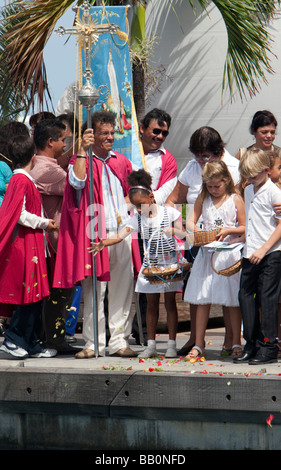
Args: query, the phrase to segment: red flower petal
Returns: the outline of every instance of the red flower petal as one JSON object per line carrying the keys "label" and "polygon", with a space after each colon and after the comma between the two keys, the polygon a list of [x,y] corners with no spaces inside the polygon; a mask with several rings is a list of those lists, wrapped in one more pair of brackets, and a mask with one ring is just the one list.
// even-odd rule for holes
{"label": "red flower petal", "polygon": [[267,426],[268,424],[271,428],[273,426],[271,425],[273,418],[274,420],[274,415],[270,414],[267,418],[266,420]]}

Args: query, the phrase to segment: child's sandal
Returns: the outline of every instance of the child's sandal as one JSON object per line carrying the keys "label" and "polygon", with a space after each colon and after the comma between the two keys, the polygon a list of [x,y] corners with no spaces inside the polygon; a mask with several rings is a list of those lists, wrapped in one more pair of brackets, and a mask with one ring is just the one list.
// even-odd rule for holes
{"label": "child's sandal", "polygon": [[238,344],[236,344],[232,346],[232,357],[236,357],[240,356],[243,350],[242,346]]}
{"label": "child's sandal", "polygon": [[[187,360],[193,359],[197,359],[200,358],[204,356],[205,358],[205,351],[202,351],[200,347],[196,346],[194,346],[190,352],[186,357]],[[195,349],[196,353],[193,352]]]}
{"label": "child's sandal", "polygon": [[221,357],[228,357],[232,355],[233,351],[233,350],[231,347],[230,349],[223,347],[220,354]]}

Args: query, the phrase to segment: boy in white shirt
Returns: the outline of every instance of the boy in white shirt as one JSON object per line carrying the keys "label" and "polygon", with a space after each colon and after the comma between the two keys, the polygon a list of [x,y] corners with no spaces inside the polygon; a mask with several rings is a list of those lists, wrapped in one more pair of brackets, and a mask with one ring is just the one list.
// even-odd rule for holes
{"label": "boy in white shirt", "polygon": [[243,353],[234,359],[235,363],[263,364],[277,362],[278,310],[278,299],[280,294],[281,282],[280,272],[281,264],[281,217],[276,215],[273,209],[273,204],[281,201],[281,190],[269,179],[270,165],[269,156],[263,151],[259,149],[254,149],[246,152],[240,162],[239,169],[243,178],[247,179],[249,184],[245,190],[245,207],[247,219],[246,226],[246,242],[244,247],[239,296],[239,300],[242,313],[244,338],[246,342]]}

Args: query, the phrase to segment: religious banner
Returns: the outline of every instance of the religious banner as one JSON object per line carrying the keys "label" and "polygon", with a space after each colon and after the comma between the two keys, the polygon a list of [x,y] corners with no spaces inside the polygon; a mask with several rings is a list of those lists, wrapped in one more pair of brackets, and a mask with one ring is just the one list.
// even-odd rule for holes
{"label": "religious banner", "polygon": [[[91,111],[99,111],[103,109],[112,112],[116,117],[115,140],[113,150],[124,155],[131,161],[133,165],[139,168],[143,167],[142,147],[139,141],[138,131],[138,127],[134,105],[132,85],[132,77],[129,50],[129,27],[127,15],[128,11],[128,6],[120,6],[100,7],[92,6],[90,10],[91,23],[97,27],[105,25],[116,25],[114,32],[103,32],[95,36],[92,46],[91,55],[91,69],[93,73],[91,81],[99,93],[99,99]],[[86,83],[86,79],[83,73],[85,70],[85,51],[82,46],[79,51],[80,56],[79,88]],[[87,111],[80,106],[80,114],[84,123],[87,119]],[[83,10],[80,8],[78,21],[82,19]]]}

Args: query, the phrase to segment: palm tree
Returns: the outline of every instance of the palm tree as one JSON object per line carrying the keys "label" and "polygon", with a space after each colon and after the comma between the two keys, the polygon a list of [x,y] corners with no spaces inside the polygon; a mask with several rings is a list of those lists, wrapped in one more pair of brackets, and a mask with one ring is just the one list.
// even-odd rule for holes
{"label": "palm tree", "polygon": [[[2,95],[6,96],[14,90],[22,96],[30,94],[27,106],[33,106],[36,94],[39,103],[42,107],[47,88],[47,80],[43,57],[44,48],[53,31],[58,19],[74,4],[73,0],[10,0],[10,7],[14,8],[6,17],[3,23],[6,32],[0,37],[0,86],[2,90]],[[213,0],[212,2],[220,12],[225,24],[228,37],[228,47],[223,76],[223,90],[228,86],[231,96],[237,91],[242,99],[247,94],[253,97],[258,91],[262,82],[266,81],[265,72],[273,72],[269,58],[271,38],[267,30],[268,23],[273,17],[281,1],[269,0]],[[132,34],[133,66],[134,75],[139,77],[140,83],[144,83],[143,77],[145,62],[144,34],[145,12],[146,0],[131,0],[134,11],[132,26]],[[140,93],[143,88],[134,80],[134,93],[137,111],[144,100],[144,95]],[[120,5],[123,1],[97,0],[90,0],[90,4]],[[201,7],[206,10],[209,0],[197,0]],[[188,2],[193,7],[193,0],[181,0]],[[169,0],[173,10],[175,1]],[[78,7],[82,4],[84,0],[78,0]]]}

